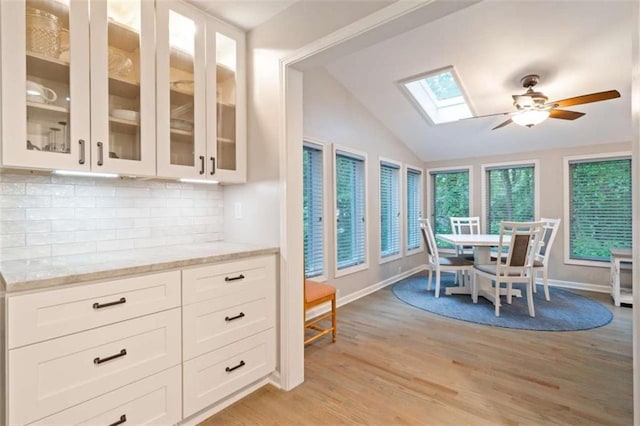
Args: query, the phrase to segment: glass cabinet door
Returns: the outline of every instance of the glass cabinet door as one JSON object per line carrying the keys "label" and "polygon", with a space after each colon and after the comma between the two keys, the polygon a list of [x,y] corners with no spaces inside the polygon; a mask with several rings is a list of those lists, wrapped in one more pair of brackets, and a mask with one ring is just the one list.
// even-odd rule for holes
{"label": "glass cabinet door", "polygon": [[236,170],[237,166],[236,157],[236,82],[237,78],[236,69],[237,64],[236,55],[236,41],[220,33],[216,33],[216,119],[217,125],[216,140],[217,168],[224,170]]}
{"label": "glass cabinet door", "polygon": [[205,38],[203,17],[200,12],[184,4],[165,1],[157,3],[158,34],[157,49],[157,83],[158,175],[168,177],[181,177],[204,178],[206,165],[206,147],[204,143],[205,78]]}
{"label": "glass cabinet door", "polygon": [[78,1],[71,3],[64,0],[28,0],[1,2],[2,21],[3,107],[3,164],[9,166],[74,169],[79,170],[89,169],[89,155],[88,54],[88,3]]}
{"label": "glass cabinet door", "polygon": [[246,178],[246,111],[244,76],[244,34],[215,20],[209,22],[208,33],[208,49],[215,61],[207,62],[208,82],[207,127],[208,153],[210,157],[209,169],[209,177],[218,180],[226,182],[244,182]]}
{"label": "glass cabinet door", "polygon": [[154,13],[153,2],[138,0],[107,0],[91,3],[91,49],[92,71],[91,75],[92,93],[92,168],[97,171],[105,171],[155,176],[155,90]]}

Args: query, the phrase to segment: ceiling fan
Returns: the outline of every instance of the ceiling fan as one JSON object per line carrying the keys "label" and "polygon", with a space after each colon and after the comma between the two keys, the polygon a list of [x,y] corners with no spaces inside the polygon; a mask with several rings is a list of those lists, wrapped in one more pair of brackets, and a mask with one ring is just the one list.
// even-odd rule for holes
{"label": "ceiling fan", "polygon": [[561,109],[560,108],[602,101],[620,97],[620,93],[616,90],[612,90],[584,95],[556,101],[548,102],[548,97],[541,92],[532,90],[538,83],[540,78],[537,74],[527,75],[521,79],[521,84],[528,90],[520,95],[513,95],[513,104],[517,110],[513,112],[506,112],[474,117],[469,118],[476,118],[503,115],[508,115],[512,117],[492,129],[495,130],[503,127],[513,122],[522,126],[531,127],[542,122],[547,118],[551,118],[567,120],[574,120],[585,115],[584,113]]}

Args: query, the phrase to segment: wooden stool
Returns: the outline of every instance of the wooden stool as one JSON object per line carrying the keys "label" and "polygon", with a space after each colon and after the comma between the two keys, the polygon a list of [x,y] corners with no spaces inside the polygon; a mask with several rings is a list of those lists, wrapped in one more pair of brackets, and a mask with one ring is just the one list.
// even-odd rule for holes
{"label": "wooden stool", "polygon": [[[304,301],[305,319],[304,330],[309,329],[316,331],[317,333],[304,340],[304,344],[306,345],[314,341],[327,334],[332,333],[334,343],[337,337],[337,322],[336,299],[336,288],[330,285],[304,279]],[[331,310],[328,312],[307,321],[306,318],[306,312],[312,308],[328,302],[331,302]],[[320,327],[318,323],[331,317],[331,326],[327,328]]]}

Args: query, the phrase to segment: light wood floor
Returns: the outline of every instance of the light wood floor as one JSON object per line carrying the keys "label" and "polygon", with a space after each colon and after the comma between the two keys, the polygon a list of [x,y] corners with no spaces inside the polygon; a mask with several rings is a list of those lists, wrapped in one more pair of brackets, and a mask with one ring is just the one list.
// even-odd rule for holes
{"label": "light wood floor", "polygon": [[288,393],[268,385],[205,421],[205,425],[254,425],[409,424],[492,425],[499,424],[632,425],[632,309],[615,308],[607,295],[589,295],[603,301],[614,313],[614,319],[609,325],[592,330],[573,332],[541,332],[505,329],[452,320],[413,308],[395,298],[388,287],[338,310],[338,341],[334,345],[328,337],[307,348],[305,354],[305,383]]}

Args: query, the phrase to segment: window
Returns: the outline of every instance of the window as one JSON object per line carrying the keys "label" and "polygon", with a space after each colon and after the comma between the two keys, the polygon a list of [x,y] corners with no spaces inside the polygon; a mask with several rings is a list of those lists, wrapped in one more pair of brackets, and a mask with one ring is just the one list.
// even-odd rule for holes
{"label": "window", "polygon": [[447,68],[434,71],[402,81],[401,86],[422,114],[433,124],[438,124],[455,121],[473,116],[473,115],[459,79],[452,66]]}
{"label": "window", "polygon": [[[364,269],[367,260],[366,243],[366,207],[365,156],[341,149],[336,149],[334,170],[335,174],[336,229],[336,263],[337,271],[342,271],[348,269],[352,271]],[[359,264],[364,266],[356,268]]]}
{"label": "window", "polygon": [[381,161],[380,164],[380,258],[389,258],[400,255],[400,165],[391,162]]}
{"label": "window", "polygon": [[485,202],[486,214],[486,231],[491,234],[499,234],[501,221],[531,221],[535,219],[536,213],[535,164],[530,163],[504,166],[482,167],[485,171],[485,188],[486,198]]}
{"label": "window", "polygon": [[323,154],[322,150],[313,146],[304,145],[303,150],[303,213],[304,247],[305,277],[310,277],[321,276],[324,272],[324,234],[323,207],[324,203],[323,190]]}
{"label": "window", "polygon": [[630,157],[604,158],[596,158],[567,160],[568,174],[568,212],[567,223],[569,230],[569,259],[588,261],[609,261],[609,248],[631,248],[632,240],[632,220],[631,161]]}
{"label": "window", "polygon": [[406,218],[407,228],[406,237],[407,243],[406,245],[407,251],[417,250],[421,248],[421,237],[418,219],[422,216],[422,171],[409,167],[407,167],[406,172],[407,185],[406,200]]}
{"label": "window", "polygon": [[[430,172],[432,188],[431,204],[432,208],[432,221],[435,233],[449,234],[453,232],[451,228],[450,217],[464,217],[469,216],[470,212],[469,195],[469,169],[461,170],[450,170],[434,171]],[[454,247],[447,243],[437,240],[438,247],[451,248]]]}

